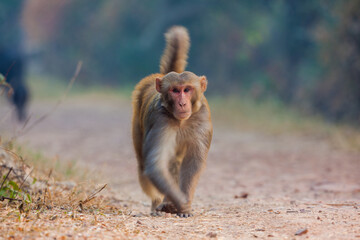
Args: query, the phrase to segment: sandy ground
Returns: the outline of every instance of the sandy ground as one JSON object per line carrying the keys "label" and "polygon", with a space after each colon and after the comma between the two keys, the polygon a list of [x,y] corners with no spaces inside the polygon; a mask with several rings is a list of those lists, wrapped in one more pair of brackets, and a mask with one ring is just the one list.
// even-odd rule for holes
{"label": "sandy ground", "polygon": [[[126,101],[111,97],[93,97],[67,99],[52,115],[17,140],[32,149],[38,150],[50,157],[59,156],[62,161],[75,160],[80,164],[94,170],[100,177],[101,181],[109,184],[108,194],[113,194],[119,205],[130,210],[133,216],[121,222],[131,234],[129,238],[150,239],[201,239],[206,238],[229,239],[360,239],[360,157],[358,153],[350,153],[327,144],[326,140],[313,137],[285,136],[273,136],[252,132],[238,132],[215,121],[214,136],[208,159],[207,167],[200,180],[196,193],[193,205],[195,216],[187,219],[181,219],[173,216],[149,217],[150,202],[142,192],[137,181],[136,163],[131,142],[130,118],[131,110]],[[1,99],[0,104],[0,135],[10,137],[21,128],[11,116],[4,117],[8,110],[8,105]],[[31,106],[32,121],[53,108],[54,102],[35,102]],[[96,233],[96,236],[125,238],[129,235],[122,235],[121,229],[113,226]],[[115,222],[124,216],[102,216]],[[85,236],[75,232],[69,236]],[[300,235],[294,235],[299,231]]]}

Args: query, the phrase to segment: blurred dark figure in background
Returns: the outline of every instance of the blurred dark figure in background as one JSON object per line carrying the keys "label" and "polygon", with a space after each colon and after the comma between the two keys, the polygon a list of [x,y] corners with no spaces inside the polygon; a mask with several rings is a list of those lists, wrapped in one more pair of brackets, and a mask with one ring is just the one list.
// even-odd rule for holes
{"label": "blurred dark figure in background", "polygon": [[25,60],[20,53],[2,48],[0,48],[0,73],[6,77],[6,82],[10,84],[14,91],[12,95],[10,95],[11,100],[16,107],[18,120],[21,121],[25,120],[26,116],[26,107],[28,99],[28,90],[25,84],[24,79],[24,64]]}
{"label": "blurred dark figure in background", "polygon": [[11,100],[16,107],[18,119],[21,121],[26,119],[26,109],[29,93],[25,83],[26,61],[26,57],[23,44],[25,39],[23,29],[21,22],[21,18],[23,6],[23,1],[17,0],[16,1],[10,0],[1,0],[0,5],[0,73],[6,77],[6,82],[10,84],[14,91],[14,93],[10,96]]}

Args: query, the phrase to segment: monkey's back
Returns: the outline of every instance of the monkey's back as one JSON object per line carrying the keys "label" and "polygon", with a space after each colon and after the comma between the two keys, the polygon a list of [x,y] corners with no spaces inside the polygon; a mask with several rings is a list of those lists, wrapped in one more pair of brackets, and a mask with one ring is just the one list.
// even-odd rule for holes
{"label": "monkey's back", "polygon": [[142,154],[142,143],[144,135],[144,124],[147,113],[146,111],[153,109],[149,106],[154,102],[155,98],[160,95],[156,90],[156,78],[161,78],[165,75],[161,74],[152,74],[142,79],[136,86],[134,92],[133,90],[132,99],[133,114],[132,121],[132,130],[133,142],[136,153],[137,161],[138,159],[139,166],[142,170],[143,165]]}

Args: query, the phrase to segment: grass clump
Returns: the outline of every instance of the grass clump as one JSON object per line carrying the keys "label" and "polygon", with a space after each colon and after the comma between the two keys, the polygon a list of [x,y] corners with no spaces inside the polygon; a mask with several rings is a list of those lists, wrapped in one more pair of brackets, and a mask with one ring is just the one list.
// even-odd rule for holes
{"label": "grass clump", "polygon": [[74,163],[63,163],[57,159],[49,159],[39,153],[34,153],[12,142],[3,141],[0,145],[0,182],[1,186],[0,191],[0,231],[3,237],[9,238],[15,237],[31,236],[36,238],[41,236],[42,232],[46,231],[49,236],[56,236],[59,234],[57,226],[61,226],[64,222],[75,221],[79,222],[79,216],[89,222],[93,219],[102,214],[117,214],[124,212],[113,205],[110,198],[102,196],[99,193],[107,186],[95,184],[85,179],[81,169],[76,168]]}

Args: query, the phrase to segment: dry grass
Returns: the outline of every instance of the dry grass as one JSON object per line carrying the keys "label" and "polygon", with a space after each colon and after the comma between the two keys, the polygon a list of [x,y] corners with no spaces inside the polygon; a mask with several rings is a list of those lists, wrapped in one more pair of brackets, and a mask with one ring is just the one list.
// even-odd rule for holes
{"label": "dry grass", "polygon": [[[51,237],[92,236],[101,236],[96,229],[102,228],[104,218],[110,222],[112,216],[119,216],[118,222],[124,221],[131,213],[124,208],[120,208],[114,204],[117,200],[108,196],[103,196],[102,190],[107,186],[93,183],[93,179],[89,180],[85,179],[84,169],[76,169],[71,165],[71,174],[69,174],[69,167],[68,163],[61,163],[57,160],[49,159],[37,154],[33,154],[29,151],[27,151],[13,143],[6,142],[1,145],[0,151],[1,169],[0,173],[3,175],[4,188],[9,181],[15,182],[20,188],[15,196],[10,198],[3,190],[1,194],[6,197],[0,201],[0,227],[1,237],[8,238],[23,238],[25,235],[30,238]],[[32,197],[27,201],[23,201],[22,194],[28,194]],[[5,172],[10,174],[5,180]],[[11,192],[16,191],[11,187]]]}

